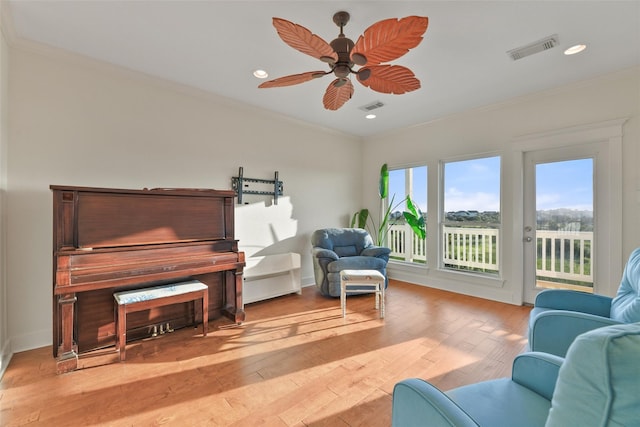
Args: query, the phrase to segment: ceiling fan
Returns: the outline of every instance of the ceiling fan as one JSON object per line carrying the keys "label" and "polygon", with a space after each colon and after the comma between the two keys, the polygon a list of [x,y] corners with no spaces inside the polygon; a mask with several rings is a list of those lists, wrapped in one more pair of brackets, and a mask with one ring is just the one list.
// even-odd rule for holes
{"label": "ceiling fan", "polygon": [[[333,22],[341,28],[339,36],[329,43],[302,26],[280,18],[273,17],[273,24],[282,40],[295,49],[327,63],[329,67],[329,71],[313,71],[281,77],[259,84],[258,88],[267,88],[288,86],[298,84],[333,73],[336,78],[329,85],[323,97],[324,108],[330,110],[337,110],[349,100],[355,91],[349,76],[353,73],[361,84],[380,93],[401,94],[419,89],[421,84],[412,71],[403,66],[384,64],[400,57],[419,44],[428,25],[428,17],[410,16],[400,19],[392,18],[380,21],[368,27],[355,43],[344,35],[343,29],[350,19],[349,13],[341,11],[333,15]],[[357,70],[352,67],[359,66]]]}

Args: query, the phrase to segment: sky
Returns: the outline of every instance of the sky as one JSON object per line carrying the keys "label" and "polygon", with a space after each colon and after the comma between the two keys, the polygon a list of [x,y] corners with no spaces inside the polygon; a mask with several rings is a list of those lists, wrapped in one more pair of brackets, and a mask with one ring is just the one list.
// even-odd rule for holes
{"label": "sky", "polygon": [[[500,157],[491,157],[455,162],[446,162],[445,167],[445,212],[465,210],[490,211],[500,211]],[[545,210],[563,208],[583,210],[593,210],[593,159],[581,159],[567,161],[537,164],[536,169],[536,210]],[[413,200],[422,211],[426,213],[426,167],[414,168],[414,189]],[[404,175],[402,171],[390,171],[390,194],[404,194]],[[401,199],[397,195],[396,202]]]}
{"label": "sky", "polygon": [[564,208],[593,211],[593,159],[585,159],[539,164],[536,167],[536,210],[546,210]]}
{"label": "sky", "polygon": [[468,210],[487,211],[500,211],[500,157],[491,157],[455,162],[447,162],[444,169],[445,177],[445,212],[451,212]]}

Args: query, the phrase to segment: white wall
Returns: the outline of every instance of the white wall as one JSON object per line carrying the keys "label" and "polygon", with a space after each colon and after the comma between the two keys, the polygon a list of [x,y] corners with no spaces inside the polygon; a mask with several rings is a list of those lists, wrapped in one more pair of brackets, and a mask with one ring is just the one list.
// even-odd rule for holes
{"label": "white wall", "polygon": [[[471,111],[367,140],[364,152],[363,182],[372,184],[365,187],[365,203],[371,208],[377,206],[376,182],[379,165],[387,162],[390,168],[427,164],[429,169],[429,207],[437,206],[438,161],[483,154],[502,155],[503,177],[502,234],[503,274],[502,281],[490,280],[477,280],[465,274],[440,271],[436,268],[406,268],[392,265],[389,269],[391,277],[436,287],[517,304],[522,303],[522,277],[521,246],[516,246],[514,242],[522,242],[513,233],[521,233],[516,216],[522,213],[517,203],[521,198],[521,189],[517,187],[522,172],[515,163],[511,153],[514,140],[521,136],[628,117],[623,129],[624,134],[622,143],[623,171],[622,242],[615,242],[622,255],[610,268],[619,281],[622,267],[632,249],[640,246],[639,204],[640,200],[640,178],[638,170],[640,139],[640,69],[634,68],[576,84],[512,100],[505,103]],[[437,235],[437,208],[429,212],[429,234]],[[426,252],[432,256],[438,252],[433,242]],[[617,283],[605,288],[610,295],[617,287]]]}
{"label": "white wall", "polygon": [[[254,204],[238,207],[236,227],[241,246],[260,254],[287,252],[301,252],[303,285],[313,283],[309,238],[312,231],[325,226],[346,226],[349,215],[361,206],[361,139],[301,123],[205,93],[59,52],[46,50],[41,52],[29,47],[11,46],[10,93],[11,116],[8,176],[8,234],[9,332],[14,352],[51,344],[52,264],[52,201],[49,184],[125,188],[181,187],[231,189],[231,176],[236,176],[241,165],[246,177],[271,179],[276,170],[284,184],[284,196],[276,207],[262,196],[247,196],[246,201]],[[242,233],[249,227],[257,233]]]}

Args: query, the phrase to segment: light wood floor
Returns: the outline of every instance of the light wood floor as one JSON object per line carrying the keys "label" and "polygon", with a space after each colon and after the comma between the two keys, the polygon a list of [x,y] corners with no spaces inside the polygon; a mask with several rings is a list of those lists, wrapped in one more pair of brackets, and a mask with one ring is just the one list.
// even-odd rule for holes
{"label": "light wood floor", "polygon": [[339,300],[321,297],[314,287],[305,288],[302,293],[246,306],[247,321],[241,327],[229,327],[228,321],[220,320],[210,323],[210,334],[204,339],[196,329],[189,328],[127,346],[127,362],[108,365],[57,375],[50,347],[14,354],[0,385],[0,426],[38,425],[55,426],[156,426],[389,426],[391,418],[391,396],[394,384],[407,377],[420,377],[428,380],[444,390],[476,381],[510,375],[512,358],[525,349],[528,307],[518,307],[392,281],[387,292],[386,319],[379,320],[372,295],[353,296],[347,299],[347,318],[341,317]]}

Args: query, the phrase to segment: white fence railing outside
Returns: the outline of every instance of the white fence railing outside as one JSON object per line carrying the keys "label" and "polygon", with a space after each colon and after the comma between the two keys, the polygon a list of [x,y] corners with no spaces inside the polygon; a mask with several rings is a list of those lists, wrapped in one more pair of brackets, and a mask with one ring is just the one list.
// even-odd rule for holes
{"label": "white fence railing outside", "polygon": [[387,237],[388,241],[388,246],[391,250],[390,257],[398,259],[399,258],[405,261],[426,263],[426,239],[419,239],[413,232],[411,228],[408,224],[397,224],[391,226]]}
{"label": "white fence railing outside", "polygon": [[[591,262],[591,254],[593,238],[593,232],[567,231],[546,231],[536,230],[537,256],[542,261],[536,270],[537,277],[586,282],[593,282]],[[445,265],[487,271],[499,271],[500,242],[498,229],[462,227],[444,227],[442,239],[443,261]],[[426,241],[416,237],[408,224],[397,224],[390,227],[387,244],[391,249],[391,258],[412,262],[426,263]]]}
{"label": "white fence railing outside", "polygon": [[499,271],[499,229],[451,227],[444,226],[443,229],[443,261],[446,266],[463,267],[470,269],[480,269],[486,271]]}
{"label": "white fence railing outside", "polygon": [[537,230],[536,239],[538,254],[538,259],[545,260],[537,267],[537,275],[549,278],[593,282],[593,276],[591,259],[593,232],[569,231],[547,231]]}

